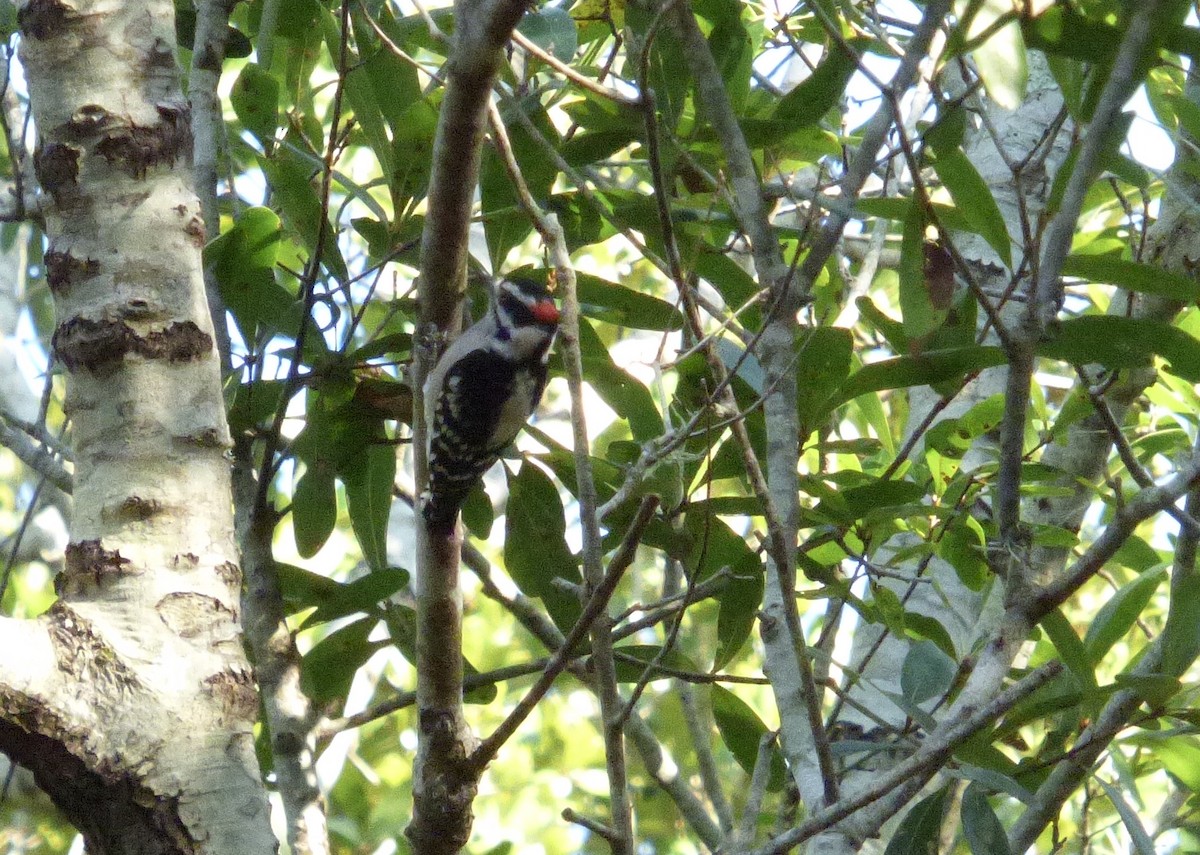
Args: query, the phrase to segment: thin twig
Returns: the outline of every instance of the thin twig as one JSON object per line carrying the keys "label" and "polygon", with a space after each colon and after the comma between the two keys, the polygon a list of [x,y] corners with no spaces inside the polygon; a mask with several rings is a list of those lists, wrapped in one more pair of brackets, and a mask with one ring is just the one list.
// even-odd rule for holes
{"label": "thin twig", "polygon": [[525,37],[519,30],[514,30],[512,40],[524,50],[549,66],[577,85],[614,102],[628,106],[638,106],[639,98],[632,96],[628,96],[591,78],[581,74],[569,65],[562,62]]}

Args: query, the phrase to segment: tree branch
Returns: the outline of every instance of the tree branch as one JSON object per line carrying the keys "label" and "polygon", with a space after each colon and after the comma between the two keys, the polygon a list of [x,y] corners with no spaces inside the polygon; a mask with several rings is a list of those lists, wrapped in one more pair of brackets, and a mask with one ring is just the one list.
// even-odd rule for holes
{"label": "tree branch", "polygon": [[[420,320],[411,381],[414,394],[413,435],[414,477],[418,496],[427,485],[427,429],[423,386],[436,357],[436,344],[443,334],[458,332],[465,281],[468,233],[479,169],[487,109],[505,45],[528,4],[522,0],[456,0],[454,41],[443,75],[446,87],[435,136],[428,204],[421,241]],[[415,527],[417,546],[417,591],[418,753],[414,769],[412,820],[405,833],[415,850],[427,855],[456,854],[468,841],[472,819],[471,809],[481,768],[468,761],[476,745],[462,714],[462,607],[459,587],[460,537],[456,531],[447,536],[433,535],[418,514]]]}

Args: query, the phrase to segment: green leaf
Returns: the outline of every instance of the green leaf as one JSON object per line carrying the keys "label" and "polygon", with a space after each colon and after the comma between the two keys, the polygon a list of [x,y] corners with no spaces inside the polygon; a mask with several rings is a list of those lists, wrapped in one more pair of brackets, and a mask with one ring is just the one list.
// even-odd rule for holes
{"label": "green leaf", "polygon": [[321,262],[326,269],[340,281],[345,282],[349,277],[345,262],[337,245],[336,233],[325,217],[320,200],[311,182],[315,171],[285,150],[280,150],[274,158],[259,157],[259,163],[270,184],[282,216],[300,236],[309,252],[315,253],[322,220],[326,220]]}
{"label": "green leaf", "polygon": [[762,603],[765,583],[761,563],[756,556],[748,556],[732,568],[732,578],[718,596],[719,604],[717,631],[718,644],[712,668],[714,672],[723,669],[740,651],[749,637],[757,620]]}
{"label": "green leaf", "polygon": [[[353,112],[354,119],[362,131],[368,144],[378,160],[383,175],[389,176],[393,173],[392,152],[392,144],[373,82],[367,67],[360,64],[351,69],[344,77],[344,90],[346,98]],[[330,46],[331,51],[336,48]]]}
{"label": "green leaf", "polygon": [[928,336],[945,322],[948,314],[948,307],[935,305],[926,274],[925,248],[927,220],[922,206],[913,201],[904,219],[899,276],[899,300],[905,336],[910,343],[910,351],[925,349],[912,347]]}
{"label": "green leaf", "polygon": [[1015,110],[1024,98],[1028,77],[1028,70],[1026,48],[1019,20],[1013,13],[1012,5],[1001,0],[984,0],[979,11],[973,18],[969,37],[973,38],[992,26],[1003,16],[1009,16],[1009,22],[1000,26],[973,51],[976,67],[989,97],[999,106],[1007,110]]}
{"label": "green leaf", "polygon": [[274,271],[282,243],[283,229],[279,218],[270,208],[255,207],[244,210],[235,222],[233,228],[216,238],[204,249],[205,266],[210,266],[217,280],[224,303],[234,316],[246,339],[255,339],[257,329],[295,334],[300,325],[300,305],[296,298],[276,281]]}
{"label": "green leaf", "polygon": [[583,378],[617,414],[626,420],[635,439],[639,441],[646,441],[661,435],[664,429],[662,418],[648,389],[638,381],[614,363],[607,349],[591,325],[585,319],[581,319],[579,343],[583,358]]}
{"label": "green leaf", "polygon": [[336,523],[337,511],[336,484],[332,467],[323,462],[308,467],[294,489],[292,500],[292,522],[297,551],[302,557],[309,558],[318,552],[331,534]]}
{"label": "green leaf", "polygon": [[1164,566],[1142,574],[1120,588],[1109,598],[1090,622],[1083,642],[1091,662],[1098,665],[1114,644],[1122,638],[1136,622],[1167,573]]}
{"label": "green leaf", "polygon": [[582,310],[589,318],[619,326],[636,329],[660,331],[674,331],[682,328],[684,321],[682,313],[676,308],[665,301],[589,274],[579,273],[577,277],[577,291]]}
{"label": "green leaf", "polygon": [[368,636],[378,622],[378,617],[367,616],[337,630],[319,641],[303,658],[301,687],[310,698],[321,705],[345,698],[358,668],[364,664],[376,650],[386,646],[388,642],[368,642]]}
{"label": "green leaf", "polygon": [[577,563],[566,543],[563,505],[554,482],[537,466],[525,460],[516,476],[509,476],[509,496],[505,518],[506,525],[504,547],[505,566],[515,582],[526,595],[542,598],[558,628],[568,631],[581,612],[580,599],[553,586],[555,577],[577,585],[582,581]]}
{"label": "green leaf", "polygon": [[935,851],[934,848],[942,822],[947,788],[943,787],[935,793],[927,797],[911,808],[897,828],[885,851],[885,855],[915,855]]}
{"label": "green leaf", "polygon": [[911,610],[905,610],[904,615],[904,621],[906,632],[909,636],[930,641],[938,647],[943,653],[954,661],[957,661],[957,655],[952,638],[941,622],[934,618]]}
{"label": "green leaf", "polygon": [[1038,17],[1023,19],[1023,30],[1027,46],[1051,54],[1094,63],[1110,61],[1121,41],[1122,33],[1118,28],[1089,19],[1066,5],[1053,5]]}
{"label": "green leaf", "polygon": [[348,512],[352,526],[366,561],[375,571],[387,567],[386,536],[396,470],[396,452],[393,446],[384,442],[368,443],[363,453],[354,455],[342,464],[340,474],[344,482]]}
{"label": "green leaf", "polygon": [[1149,319],[1103,315],[1087,315],[1062,322],[1054,338],[1038,346],[1039,355],[1061,359],[1076,365],[1100,364],[1110,368],[1134,368],[1150,364],[1155,354],[1168,361],[1167,370],[1189,382],[1200,382],[1200,342],[1182,330],[1169,324]]}
{"label": "green leaf", "polygon": [[1114,676],[1114,683],[1123,690],[1131,691],[1155,709],[1163,709],[1169,700],[1180,692],[1183,685],[1177,677],[1167,674],[1144,674],[1125,673]]}
{"label": "green leaf", "polygon": [[966,155],[959,149],[947,152],[939,151],[933,165],[934,169],[973,231],[982,236],[1001,259],[1007,269],[1012,267],[1011,243],[1002,213],[987,184]]}
{"label": "green leaf", "polygon": [[816,327],[800,334],[796,348],[797,358],[796,373],[797,395],[797,409],[801,437],[806,437],[816,430],[832,410],[830,403],[838,386],[846,380],[851,368],[853,349],[853,338],[850,330],[830,327]]}
{"label": "green leaf", "polygon": [[517,28],[520,33],[547,53],[564,62],[570,62],[574,57],[578,44],[576,25],[569,12],[560,7],[548,6],[529,10],[522,18]]}
{"label": "green leaf", "polygon": [[486,540],[489,536],[495,517],[495,510],[481,480],[468,495],[461,509],[461,516],[463,523],[475,537]]}
{"label": "green leaf", "polygon": [[956,768],[948,771],[955,776],[963,779],[981,784],[987,789],[996,792],[1002,792],[1027,805],[1032,805],[1035,800],[1035,795],[1009,775],[992,768],[983,767],[964,762],[959,762]]}
{"label": "green leaf", "polygon": [[1077,253],[1068,256],[1064,262],[1062,272],[1064,276],[1075,276],[1092,282],[1110,284],[1136,292],[1150,294],[1184,302],[1193,303],[1200,299],[1200,285],[1191,277],[1175,273],[1161,265],[1144,264],[1108,255],[1086,255]]}
{"label": "green leaf", "polygon": [[649,644],[623,644],[613,648],[613,652],[619,657],[616,663],[616,676],[619,682],[634,682],[642,678],[648,666],[656,661],[661,666],[691,673],[700,673],[696,663],[678,650],[668,650],[664,656],[662,646]]}
{"label": "green leaf", "polygon": [[997,394],[976,404],[959,418],[948,418],[938,422],[926,433],[925,447],[951,459],[960,459],[972,446],[979,437],[994,430],[1001,422],[1005,404],[1004,396]]}
{"label": "green leaf", "polygon": [[900,480],[878,480],[861,486],[846,489],[839,492],[852,519],[860,519],[875,509],[895,507],[919,500],[925,496],[925,489],[920,485],[912,482]]}
{"label": "green leaf", "polygon": [[[694,263],[696,273],[710,283],[718,291],[729,306],[740,309],[749,301],[755,298],[759,291],[758,284],[750,274],[728,255],[708,247],[700,247]],[[750,306],[740,313],[739,318],[747,328],[757,328],[761,323],[761,312],[757,306]]]}
{"label": "green leaf", "polygon": [[838,403],[844,403],[864,394],[883,390],[938,383],[954,379],[961,379],[968,374],[1006,363],[1006,358],[1001,348],[990,346],[970,346],[936,351],[928,351],[916,356],[903,356],[868,364],[851,376],[839,391]]}
{"label": "green leaf", "polygon": [[638,138],[637,129],[631,124],[621,128],[610,129],[578,133],[559,147],[559,153],[569,165],[577,167],[591,164],[608,159],[629,145]]}
{"label": "green leaf", "polygon": [[750,36],[741,19],[742,2],[721,2],[717,3],[697,4],[697,13],[711,21],[713,25],[708,37],[709,48],[717,65],[733,106],[738,113],[743,112],[750,90],[754,52]]}
{"label": "green leaf", "polygon": [[1079,682],[1084,691],[1095,691],[1098,686],[1091,658],[1086,648],[1067,619],[1060,610],[1056,609],[1041,619],[1040,625],[1051,641],[1063,662]]}
{"label": "green leaf", "polygon": [[[769,731],[751,707],[730,691],[718,685],[712,685],[711,696],[714,721],[723,741],[746,774],[753,774],[761,739]],[[770,776],[767,789],[773,793],[781,790],[785,782],[786,771],[781,754],[777,747],[772,751]]]}
{"label": "green leaf", "polygon": [[1200,654],[1200,576],[1193,570],[1174,584],[1166,623],[1162,669],[1167,674],[1182,675]]}
{"label": "green leaf", "polygon": [[902,666],[901,677],[901,691],[906,700],[915,705],[930,699],[942,696],[951,686],[958,669],[957,664],[934,642],[924,639],[911,644]]}
{"label": "green leaf", "polygon": [[280,93],[280,82],[274,75],[254,63],[248,63],[242,68],[230,91],[230,103],[242,124],[259,139],[263,146],[268,148],[274,144],[274,138],[278,125],[278,108]]}
{"label": "green leaf", "polygon": [[381,602],[406,586],[410,582],[409,572],[400,568],[389,567],[367,573],[350,583],[340,583],[333,580],[326,580],[336,587],[322,592],[317,609],[305,619],[302,629],[360,612],[370,612]]}
{"label": "green leaf", "polygon": [[778,101],[770,119],[790,131],[819,121],[842,100],[847,83],[857,67],[857,58],[840,44],[835,42],[829,46],[826,56],[809,77],[802,81]]}
{"label": "green leaf", "polygon": [[985,542],[982,527],[974,518],[968,516],[955,519],[947,529],[938,543],[937,551],[939,556],[953,566],[960,580],[969,589],[977,592],[981,590],[986,582],[989,570],[985,556]]}
{"label": "green leaf", "polygon": [[1166,769],[1194,793],[1200,793],[1200,747],[1195,736],[1173,736],[1165,740],[1153,742],[1150,746],[1155,757],[1163,764]]}
{"label": "green leaf", "polygon": [[961,814],[964,834],[974,855],[1007,855],[1010,851],[1005,830],[994,812],[982,787],[976,783],[972,783],[964,790],[961,806]]}

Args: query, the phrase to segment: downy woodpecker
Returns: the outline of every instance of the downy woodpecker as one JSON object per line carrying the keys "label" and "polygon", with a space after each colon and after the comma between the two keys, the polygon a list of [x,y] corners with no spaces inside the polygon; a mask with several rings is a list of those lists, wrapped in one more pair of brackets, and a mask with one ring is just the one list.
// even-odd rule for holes
{"label": "downy woodpecker", "polygon": [[549,351],[557,330],[559,311],[544,284],[528,279],[500,280],[487,313],[449,346],[430,374],[424,390],[429,426],[429,487],[423,496],[422,511],[431,531],[444,534],[453,531],[461,505],[482,475],[491,467],[527,421],[539,401],[546,382]]}

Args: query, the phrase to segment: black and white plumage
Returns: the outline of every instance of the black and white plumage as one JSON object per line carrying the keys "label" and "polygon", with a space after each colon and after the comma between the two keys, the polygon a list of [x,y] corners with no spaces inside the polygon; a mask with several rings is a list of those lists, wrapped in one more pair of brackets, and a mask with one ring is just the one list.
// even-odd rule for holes
{"label": "black and white plumage", "polygon": [[557,330],[559,311],[544,284],[528,279],[500,280],[487,313],[454,341],[438,361],[425,384],[425,398],[429,424],[429,486],[423,498],[423,514],[431,531],[445,534],[454,529],[459,509],[477,482],[526,423],[540,399],[546,382],[549,351]]}

